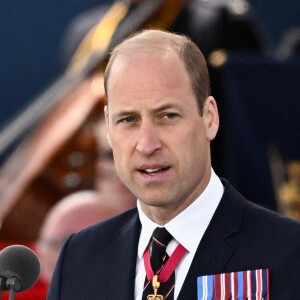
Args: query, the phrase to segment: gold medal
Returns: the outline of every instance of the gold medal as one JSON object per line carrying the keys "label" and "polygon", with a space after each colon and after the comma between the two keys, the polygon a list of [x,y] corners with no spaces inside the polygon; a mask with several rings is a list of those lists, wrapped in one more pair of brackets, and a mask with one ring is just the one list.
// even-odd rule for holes
{"label": "gold medal", "polygon": [[160,282],[158,282],[158,275],[154,275],[153,277],[152,284],[154,292],[155,293],[147,296],[147,300],[164,300],[164,297],[161,295],[157,295],[157,290],[158,290],[160,286]]}

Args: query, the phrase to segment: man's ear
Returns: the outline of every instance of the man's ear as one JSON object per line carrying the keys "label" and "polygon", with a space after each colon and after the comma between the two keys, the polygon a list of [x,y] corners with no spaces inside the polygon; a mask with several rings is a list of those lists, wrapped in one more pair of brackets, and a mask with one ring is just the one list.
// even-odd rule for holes
{"label": "man's ear", "polygon": [[109,130],[109,120],[108,107],[109,106],[105,105],[104,110],[105,119],[106,127],[106,133],[107,131],[106,137],[109,144],[112,149],[111,137],[110,139]]}
{"label": "man's ear", "polygon": [[215,99],[211,96],[207,97],[204,104],[203,113],[204,123],[206,131],[206,135],[209,140],[213,140],[215,137],[217,133],[219,126],[219,116],[217,106]]}

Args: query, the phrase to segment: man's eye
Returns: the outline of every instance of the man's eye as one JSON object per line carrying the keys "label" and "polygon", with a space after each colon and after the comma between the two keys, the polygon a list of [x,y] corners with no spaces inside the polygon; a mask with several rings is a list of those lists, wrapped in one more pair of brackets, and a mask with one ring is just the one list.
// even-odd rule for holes
{"label": "man's eye", "polygon": [[165,113],[165,118],[170,119],[172,119],[176,117],[178,115],[175,113],[167,113],[166,115]]}
{"label": "man's eye", "polygon": [[130,123],[134,122],[134,117],[127,117],[122,120],[122,121],[126,123]]}

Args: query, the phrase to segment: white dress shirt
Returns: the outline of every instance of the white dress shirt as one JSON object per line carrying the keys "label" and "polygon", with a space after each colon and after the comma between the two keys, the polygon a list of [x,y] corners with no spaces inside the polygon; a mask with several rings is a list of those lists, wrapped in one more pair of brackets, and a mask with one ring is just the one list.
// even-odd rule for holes
{"label": "white dress shirt", "polygon": [[[167,252],[169,256],[171,255],[179,243],[183,245],[188,250],[175,270],[175,279],[174,300],[176,300],[178,296],[195,254],[199,244],[223,195],[224,188],[220,180],[212,169],[210,181],[205,189],[199,197],[183,211],[170,221],[164,226],[173,237],[167,248]],[[135,290],[135,300],[142,300],[143,289],[146,273],[143,260],[143,255],[149,243],[151,237],[155,228],[160,226],[149,219],[142,210],[138,199],[137,206],[142,227],[139,240],[137,262],[136,267]]]}

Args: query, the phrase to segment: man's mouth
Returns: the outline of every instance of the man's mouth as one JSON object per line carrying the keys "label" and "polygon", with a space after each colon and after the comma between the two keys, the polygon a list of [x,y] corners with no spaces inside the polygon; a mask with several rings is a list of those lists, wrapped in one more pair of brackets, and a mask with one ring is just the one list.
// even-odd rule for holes
{"label": "man's mouth", "polygon": [[148,175],[153,176],[165,171],[170,168],[168,167],[162,167],[160,168],[151,168],[139,169],[139,172],[141,172]]}

